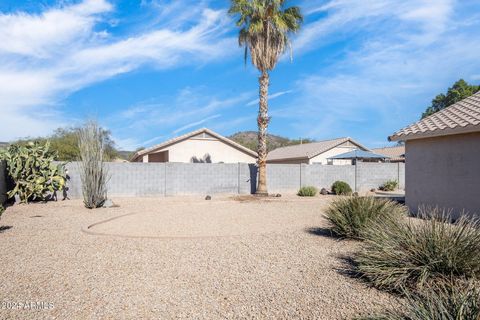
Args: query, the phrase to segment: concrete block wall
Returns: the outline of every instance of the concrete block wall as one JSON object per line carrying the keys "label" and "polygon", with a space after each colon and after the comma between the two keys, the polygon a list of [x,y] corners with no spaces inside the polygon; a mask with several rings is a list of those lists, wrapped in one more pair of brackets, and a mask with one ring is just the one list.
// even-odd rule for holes
{"label": "concrete block wall", "polygon": [[[224,194],[249,194],[255,192],[257,181],[257,169],[255,165],[242,163],[236,164],[171,163],[107,163],[110,177],[108,185],[109,196],[156,196]],[[270,193],[296,193],[301,186],[313,185],[318,188],[330,188],[333,183],[338,180],[346,181],[353,188],[357,187],[357,191],[363,191],[373,188],[377,188],[386,181],[392,179],[400,181],[400,186],[404,187],[405,175],[404,164],[392,164],[360,163],[356,166],[348,165],[344,166],[293,164],[272,164],[267,166],[267,185]],[[78,163],[68,163],[67,165],[69,179],[67,183],[69,198],[81,198],[82,194]]]}
{"label": "concrete block wall", "polygon": [[166,163],[166,196],[175,195],[210,194],[223,193],[228,194],[247,193],[250,189],[250,183],[246,177],[246,170],[241,170],[241,166],[249,166],[246,164],[215,164],[193,163]]}
{"label": "concrete block wall", "polygon": [[296,192],[300,188],[301,182],[301,170],[302,166],[299,164],[272,164],[267,166],[267,190],[271,193],[292,192],[292,191]]}
{"label": "concrete block wall", "polygon": [[373,188],[377,188],[385,182],[389,180],[399,180],[399,167],[397,163],[364,163],[360,162],[357,164],[356,177],[356,187],[357,191],[367,191]]}
{"label": "concrete block wall", "polygon": [[406,185],[405,182],[405,163],[398,163],[398,174],[399,188],[404,190]]}
{"label": "concrete block wall", "polygon": [[2,205],[7,199],[6,193],[7,191],[6,170],[6,165],[5,161],[0,161],[0,205]]}
{"label": "concrete block wall", "polygon": [[[109,179],[108,184],[108,194],[116,196],[156,196],[165,194],[165,163],[107,163]],[[81,181],[80,176],[80,168],[78,162],[68,163],[66,167],[68,171],[68,179],[67,183],[68,189],[67,195],[71,198],[78,198],[82,197]]]}
{"label": "concrete block wall", "polygon": [[329,165],[311,164],[313,165],[303,165],[304,179],[302,179],[302,186],[314,186],[319,189],[324,188],[330,189],[331,185],[336,181],[340,180],[347,182],[353,189],[355,186],[355,166],[349,165],[343,165],[339,166]]}

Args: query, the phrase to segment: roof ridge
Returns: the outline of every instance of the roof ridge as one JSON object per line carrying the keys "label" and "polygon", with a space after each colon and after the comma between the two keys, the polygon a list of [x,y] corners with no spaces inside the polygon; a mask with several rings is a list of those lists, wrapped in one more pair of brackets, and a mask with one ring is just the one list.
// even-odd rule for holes
{"label": "roof ridge", "polygon": [[141,150],[137,152],[132,156],[132,160],[140,156],[163,147],[165,147],[173,143],[181,141],[197,135],[203,132],[205,132],[217,138],[218,139],[228,143],[242,150],[247,153],[249,153],[253,156],[257,156],[256,152],[245,147],[234,141],[215,132],[210,129],[204,127],[199,129],[198,129],[173,138],[167,140],[161,143],[145,149]]}
{"label": "roof ridge", "polygon": [[[459,133],[470,131],[468,132],[480,131],[480,91],[441,110],[402,128],[389,137],[389,141],[401,140],[405,140],[405,138],[414,138]],[[477,126],[479,126],[477,131]]]}

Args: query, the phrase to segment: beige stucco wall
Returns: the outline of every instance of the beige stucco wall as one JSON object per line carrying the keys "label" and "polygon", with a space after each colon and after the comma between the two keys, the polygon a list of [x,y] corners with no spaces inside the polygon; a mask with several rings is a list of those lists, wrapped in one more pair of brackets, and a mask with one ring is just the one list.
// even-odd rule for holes
{"label": "beige stucco wall", "polygon": [[422,205],[437,206],[445,208],[451,208],[457,213],[464,209],[480,216],[480,133],[473,133],[415,140],[406,141],[406,189],[406,203],[412,211],[416,212],[417,208]]}
{"label": "beige stucco wall", "polygon": [[[356,147],[352,146],[340,146],[329,150],[317,156],[310,159],[310,164],[328,164],[328,158],[331,157],[351,151],[357,149]],[[349,160],[346,160],[334,159],[333,162],[334,165],[351,165],[353,161]]]}
{"label": "beige stucco wall", "polygon": [[[202,160],[206,154],[210,155],[212,163],[217,163],[221,162],[226,163],[256,163],[256,158],[228,144],[213,137],[202,138],[200,137],[192,137],[192,138],[185,140],[155,151],[155,153],[168,150],[169,162],[176,162],[189,163],[194,156]],[[143,158],[143,162],[148,162],[147,154]]]}

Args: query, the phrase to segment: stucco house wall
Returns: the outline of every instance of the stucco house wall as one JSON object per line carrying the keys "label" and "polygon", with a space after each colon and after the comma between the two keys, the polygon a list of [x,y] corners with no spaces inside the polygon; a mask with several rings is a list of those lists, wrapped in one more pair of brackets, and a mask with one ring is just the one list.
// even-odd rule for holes
{"label": "stucco house wall", "polygon": [[192,162],[192,157],[196,157],[198,159],[202,159],[207,155],[209,155],[212,163],[255,163],[256,159],[252,156],[212,136],[205,137],[193,137],[176,143],[150,153],[143,155],[143,162],[149,162],[148,158],[153,154],[157,154],[168,150],[168,162],[176,162],[187,163]]}
{"label": "stucco house wall", "polygon": [[329,158],[358,149],[363,150],[368,150],[368,149],[348,137],[301,144],[282,147],[270,151],[267,158],[267,163],[276,164],[318,164],[349,165],[353,164],[351,160],[341,159],[327,159]]}
{"label": "stucco house wall", "polygon": [[329,164],[328,158],[358,149],[358,147],[351,145],[353,146],[339,146],[331,149],[310,159],[309,165],[310,164],[324,164],[345,165],[349,165],[353,164],[351,160],[343,159],[332,159]]}
{"label": "stucco house wall", "polygon": [[412,211],[416,212],[419,206],[437,206],[445,208],[451,208],[457,214],[465,210],[472,214],[480,215],[480,132],[475,133],[461,134],[421,139],[406,140],[406,156],[408,160],[406,164],[406,203]]}

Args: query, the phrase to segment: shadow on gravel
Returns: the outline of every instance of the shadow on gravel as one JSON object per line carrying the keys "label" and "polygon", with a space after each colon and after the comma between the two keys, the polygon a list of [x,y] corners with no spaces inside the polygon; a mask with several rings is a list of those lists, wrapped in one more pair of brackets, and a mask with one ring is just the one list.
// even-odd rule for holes
{"label": "shadow on gravel", "polygon": [[12,226],[0,226],[0,233],[4,233],[3,232],[12,228]]}
{"label": "shadow on gravel", "polygon": [[318,227],[316,228],[307,228],[306,227],[305,232],[313,235],[331,238],[336,239],[343,239],[343,238],[338,236],[334,233],[328,228],[324,228]]}
{"label": "shadow on gravel", "polygon": [[335,269],[338,273],[344,276],[355,279],[359,279],[361,280],[363,279],[362,275],[358,271],[357,264],[352,256],[348,255],[338,255],[336,258],[341,262],[341,266],[340,267]]}

